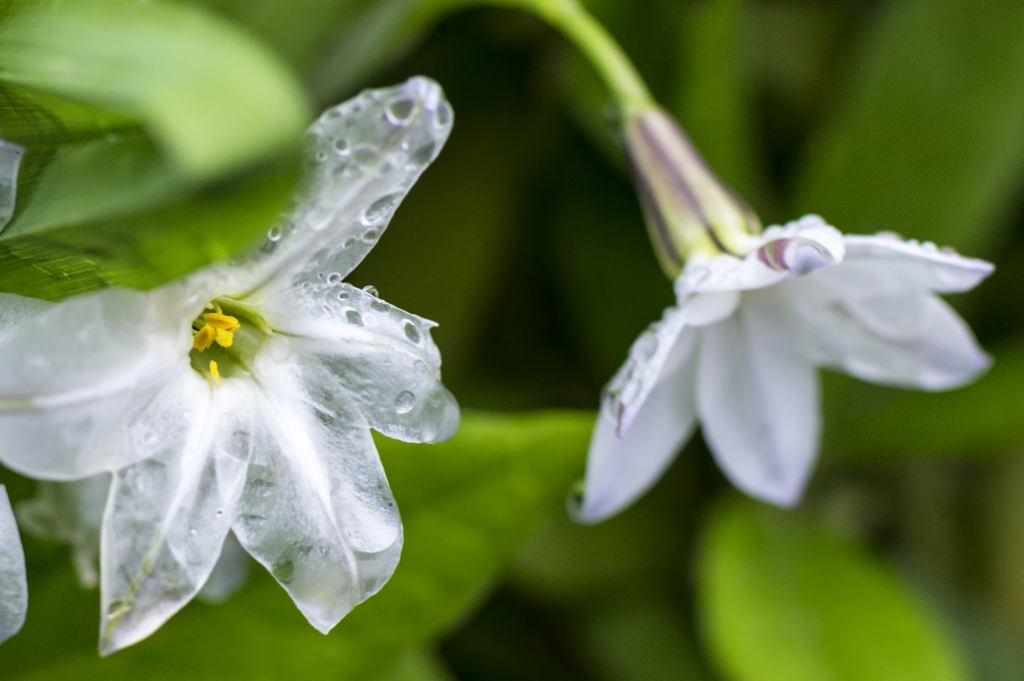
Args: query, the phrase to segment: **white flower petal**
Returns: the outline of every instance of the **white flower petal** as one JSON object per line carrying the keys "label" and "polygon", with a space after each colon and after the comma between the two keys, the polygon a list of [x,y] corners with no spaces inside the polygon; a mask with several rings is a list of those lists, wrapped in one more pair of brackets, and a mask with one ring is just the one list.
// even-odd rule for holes
{"label": "white flower petal", "polygon": [[248,578],[252,561],[233,533],[229,532],[223,543],[220,555],[214,568],[204,586],[196,596],[205,603],[216,604],[223,603],[243,587]]}
{"label": "white flower petal", "polygon": [[100,533],[104,509],[109,490],[110,474],[105,473],[71,482],[39,482],[36,498],[19,503],[17,510],[17,516],[23,530],[35,536],[54,540],[71,545],[72,559],[79,582],[84,589],[98,586]]}
{"label": "white flower petal", "polygon": [[101,596],[103,615],[101,622],[101,652],[106,654],[146,638],[197,594],[214,568],[230,526],[233,509],[245,476],[246,462],[235,450],[239,390],[236,381],[225,381],[212,398],[207,390],[204,408],[196,410],[187,423],[188,437],[170,444],[149,458],[116,471],[105,513],[101,544]]}
{"label": "white flower petal", "polygon": [[256,252],[236,263],[235,274],[246,284],[266,282],[266,286],[290,285],[292,281],[315,281],[318,273],[324,278],[335,275],[342,279],[361,261],[381,236],[397,207],[427,166],[437,157],[451,130],[453,114],[438,83],[419,76],[395,87],[365,91],[356,97],[324,113],[308,130],[305,173],[292,213],[270,229],[267,239]]}
{"label": "white flower petal", "polygon": [[739,301],[739,293],[729,291],[696,294],[683,301],[680,306],[667,308],[661,320],[653,324],[641,334],[631,347],[628,359],[604,389],[602,397],[602,408],[605,414],[614,423],[618,434],[626,433],[648,398],[663,376],[674,372],[691,354],[695,338],[693,328],[713,323],[733,313]]}
{"label": "white flower petal", "polygon": [[754,290],[774,285],[792,277],[830,266],[843,261],[845,250],[842,234],[816,216],[807,216],[782,227],[771,227],[765,232],[762,245],[742,259],[728,254],[723,254],[702,262],[690,262],[675,283],[676,292],[680,299],[699,292]]}
{"label": "white flower petal", "polygon": [[582,522],[595,523],[613,515],[632,503],[657,481],[693,432],[696,418],[694,399],[696,358],[692,350],[698,332],[686,328],[673,349],[672,369],[664,374],[647,396],[642,408],[635,414],[628,431],[619,436],[616,420],[604,409],[599,412],[588,455],[585,490],[582,503],[573,515]]}
{"label": "white flower petal", "polygon": [[886,282],[895,290],[929,290],[941,293],[958,292],[972,289],[995,269],[990,263],[978,259],[968,258],[936,248],[934,244],[903,240],[897,237],[883,234],[872,236],[848,235],[844,237],[848,255],[847,262],[853,267],[843,267],[836,277],[856,277],[861,280],[866,277]]}
{"label": "white flower petal", "polygon": [[0,293],[0,341],[13,332],[18,326],[40,314],[54,305],[53,303],[33,298],[6,293]]}
{"label": "white flower petal", "polygon": [[17,182],[20,163],[24,153],[24,148],[0,139],[0,231],[6,225],[13,215],[16,203]]}
{"label": "white flower petal", "polygon": [[[251,461],[244,491],[237,507],[232,529],[245,549],[271,572],[313,626],[325,634],[358,603],[373,594],[388,580],[398,562],[402,540],[400,518],[365,420],[344,394],[310,396],[303,402],[276,391],[270,399],[254,390],[252,420],[246,434]],[[275,377],[274,388],[288,388],[290,366]],[[291,392],[302,390],[297,378],[291,376]]]}
{"label": "white flower petal", "polygon": [[24,474],[43,479],[66,479],[86,477],[143,459],[153,450],[144,440],[164,436],[166,428],[173,428],[183,402],[188,403],[190,385],[182,378],[186,373],[201,381],[189,367],[186,347],[190,344],[187,324],[181,324],[183,309],[174,296],[112,289],[72,299],[25,318],[0,339],[0,461]]}
{"label": "white flower petal", "polygon": [[368,293],[341,282],[324,282],[315,286],[304,286],[260,300],[260,309],[274,328],[284,332],[271,339],[266,350],[260,353],[256,370],[259,375],[265,366],[270,371],[284,357],[301,365],[307,392],[348,392],[373,428],[390,437],[412,442],[436,442],[448,439],[456,432],[459,422],[459,409],[454,397],[440,382],[440,355],[430,335],[433,322],[408,314]]}
{"label": "white flower petal", "polygon": [[0,644],[19,631],[24,623],[27,610],[28,593],[24,555],[18,530],[5,487],[0,484]]}
{"label": "white flower petal", "polygon": [[774,290],[746,293],[738,314],[704,330],[701,340],[697,384],[697,407],[706,441],[722,469],[735,485],[751,495],[782,506],[791,506],[799,501],[815,458],[819,431],[817,375],[799,333],[800,327],[788,311],[785,298]]}
{"label": "white flower petal", "polygon": [[944,390],[969,383],[990,366],[991,360],[978,345],[969,327],[944,301],[928,293],[908,293],[903,295],[866,298],[852,296],[834,301],[828,305],[815,305],[803,310],[807,326],[813,328],[817,342],[816,363],[837,368],[866,381],[931,390]]}

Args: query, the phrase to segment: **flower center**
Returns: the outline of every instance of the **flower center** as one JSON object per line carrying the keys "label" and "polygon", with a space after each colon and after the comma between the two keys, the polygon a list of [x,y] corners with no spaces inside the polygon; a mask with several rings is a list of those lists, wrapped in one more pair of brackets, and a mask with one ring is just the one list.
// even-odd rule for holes
{"label": "flower center", "polygon": [[255,354],[272,332],[261,317],[250,306],[232,299],[220,298],[207,305],[214,310],[200,315],[193,323],[193,345],[190,355],[193,368],[208,379],[214,385],[219,385],[222,378],[249,374]]}

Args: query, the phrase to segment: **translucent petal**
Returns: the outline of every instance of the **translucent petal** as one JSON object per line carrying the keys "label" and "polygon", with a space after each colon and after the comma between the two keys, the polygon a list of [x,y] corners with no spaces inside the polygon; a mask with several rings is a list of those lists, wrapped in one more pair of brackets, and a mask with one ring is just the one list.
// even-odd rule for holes
{"label": "translucent petal", "polygon": [[738,304],[739,296],[736,292],[715,292],[694,295],[681,303],[681,307],[666,308],[662,318],[642,333],[632,346],[627,360],[603,391],[602,405],[605,415],[616,425],[617,433],[624,434],[629,430],[633,421],[663,375],[671,373],[691,354],[695,337],[692,328],[716,322],[732,313]]}
{"label": "translucent petal", "polygon": [[15,208],[18,173],[21,160],[24,154],[24,148],[0,139],[0,231],[11,218]]}
{"label": "translucent petal", "polygon": [[895,290],[903,291],[918,290],[929,290],[942,293],[966,291],[972,289],[995,269],[989,262],[961,256],[954,252],[938,249],[934,244],[927,242],[906,241],[893,235],[882,234],[873,236],[848,235],[844,237],[848,255],[848,267],[838,268],[833,276],[837,279],[860,279],[867,277],[882,280]]}
{"label": "translucent petal", "polygon": [[904,295],[872,298],[849,297],[837,299],[826,305],[801,306],[807,326],[813,329],[817,344],[815,352],[815,363],[836,368],[867,381],[932,390],[944,390],[969,383],[990,366],[991,360],[978,345],[970,329],[954,310],[936,296],[925,293],[909,293]]}
{"label": "translucent petal", "polygon": [[213,571],[197,596],[201,600],[207,603],[216,604],[225,602],[245,584],[248,578],[252,561],[233,533],[229,532],[222,547],[221,552]]}
{"label": "translucent petal", "polygon": [[369,293],[339,281],[304,284],[272,295],[255,297],[260,311],[271,326],[281,332],[273,337],[257,359],[256,372],[273,371],[282,361],[300,366],[306,392],[348,393],[373,428],[390,437],[413,442],[435,442],[447,439],[456,432],[459,422],[458,404],[440,381],[440,355],[430,335],[433,323],[392,306]]}
{"label": "translucent petal", "polygon": [[400,518],[365,420],[344,394],[308,395],[301,401],[291,396],[302,392],[302,385],[288,366],[272,377],[275,390],[269,397],[255,390],[252,394],[252,420],[239,447],[246,449],[251,457],[247,480],[233,520],[233,531],[247,551],[270,571],[314,627],[325,633],[357,604],[374,593],[388,580],[398,562],[402,540]]}
{"label": "translucent petal", "polygon": [[245,287],[266,281],[270,287],[334,276],[344,278],[376,244],[398,206],[425,168],[436,158],[451,129],[453,114],[439,85],[427,78],[415,77],[396,87],[365,91],[354,98],[325,112],[310,128],[307,141],[305,174],[291,213],[270,229],[266,241],[255,251],[236,263],[235,272]]}
{"label": "translucent petal", "polygon": [[0,293],[0,341],[12,333],[17,327],[55,305],[47,301],[6,293]]}
{"label": "translucent petal", "polygon": [[817,377],[805,341],[786,301],[775,289],[746,294],[738,313],[716,325],[705,328],[701,339],[697,384],[697,404],[705,440],[722,469],[735,485],[752,496],[783,506],[791,506],[799,501],[816,455],[819,432],[819,413]]}
{"label": "translucent petal", "polygon": [[19,522],[24,531],[35,536],[51,539],[71,545],[72,559],[79,582],[85,588],[95,588],[98,584],[100,530],[110,482],[110,474],[104,473],[92,477],[70,482],[39,482],[36,498],[18,504],[17,513]]}
{"label": "translucent petal", "polygon": [[822,268],[833,269],[829,266],[843,261],[845,250],[843,237],[836,229],[826,224],[818,216],[807,216],[782,227],[771,227],[764,233],[762,246],[741,259],[732,255],[724,254],[703,262],[694,262],[688,265],[674,284],[680,299],[697,292],[753,290],[768,287],[795,276]]}
{"label": "translucent petal", "polygon": [[166,290],[152,295],[115,288],[54,305],[25,319],[0,338],[0,461],[20,472],[43,479],[65,479],[85,477],[123,466],[146,457],[160,438],[165,438],[177,426],[177,413],[187,408],[199,376],[189,368],[187,349],[190,335],[181,301]]}
{"label": "translucent petal", "polygon": [[650,488],[660,477],[692,433],[696,418],[695,393],[696,354],[692,352],[697,333],[694,329],[685,329],[672,352],[673,356],[666,364],[667,369],[636,414],[628,431],[620,435],[614,418],[605,410],[599,412],[588,455],[585,491],[582,503],[573,515],[582,522],[594,523],[613,515],[629,505]]}
{"label": "translucent petal", "polygon": [[0,644],[19,631],[24,623],[27,610],[28,593],[24,555],[18,530],[5,487],[0,484]]}
{"label": "translucent petal", "polygon": [[244,481],[247,461],[236,457],[235,440],[243,390],[238,381],[226,381],[211,397],[208,389],[205,402],[187,420],[187,437],[166,445],[149,458],[115,472],[110,497],[104,517],[101,554],[101,598],[102,602],[101,651],[106,654],[134,643],[151,634],[198,593],[215,566],[231,522],[232,512]]}

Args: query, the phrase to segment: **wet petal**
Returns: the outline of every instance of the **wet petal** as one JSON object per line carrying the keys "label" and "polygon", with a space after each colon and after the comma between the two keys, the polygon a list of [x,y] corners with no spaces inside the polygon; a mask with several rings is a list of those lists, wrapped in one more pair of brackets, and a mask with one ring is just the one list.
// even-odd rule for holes
{"label": "wet petal", "polygon": [[842,262],[845,256],[845,248],[842,234],[816,216],[806,216],[783,227],[772,227],[765,231],[762,245],[742,259],[728,254],[720,255],[710,260],[689,264],[675,283],[677,294],[681,299],[696,292],[754,290],[774,285],[785,280]]}
{"label": "wet petal", "polygon": [[187,411],[199,377],[189,367],[186,347],[190,345],[187,323],[182,323],[183,308],[176,297],[165,292],[149,294],[126,290],[111,289],[57,304],[24,318],[0,338],[0,461],[24,474],[45,479],[64,479],[85,477],[124,466],[148,456],[159,439],[172,436],[181,410]]}
{"label": "wet petal", "polygon": [[109,490],[110,474],[104,473],[92,477],[70,482],[39,482],[36,498],[19,503],[17,510],[18,519],[24,531],[32,535],[65,543],[71,545],[72,559],[80,585],[87,589],[98,586],[100,534],[104,509]]}
{"label": "wet petal", "polygon": [[247,480],[233,520],[233,530],[244,548],[270,571],[313,626],[325,634],[357,604],[377,591],[389,578],[397,564],[402,542],[400,518],[365,420],[345,395],[307,395],[303,402],[288,395],[302,393],[302,386],[292,367],[283,366],[272,384],[277,390],[269,397],[253,390],[252,420],[241,444],[251,455]]}
{"label": "wet petal", "polygon": [[993,271],[993,266],[985,261],[961,256],[953,252],[938,249],[934,244],[928,242],[906,241],[893,235],[882,234],[871,236],[846,235],[844,239],[849,257],[846,266],[837,269],[834,276],[838,279],[875,279],[877,287],[885,286],[894,291],[927,290],[943,293],[967,291],[973,288]]}
{"label": "wet petal", "polygon": [[797,321],[793,319],[784,296],[769,290],[747,294],[737,314],[705,330],[701,340],[697,384],[697,404],[705,439],[722,469],[736,486],[751,495],[782,506],[791,506],[799,501],[816,456],[819,428],[817,377]]}
{"label": "wet petal", "polygon": [[216,604],[223,603],[243,587],[248,578],[252,561],[233,533],[229,532],[223,543],[220,555],[214,568],[204,586],[196,596],[205,603]]}
{"label": "wet petal", "polygon": [[149,458],[119,470],[114,475],[104,520],[101,548],[101,599],[102,603],[101,652],[106,654],[134,643],[151,634],[198,593],[214,568],[230,526],[233,510],[245,476],[246,460],[235,457],[235,429],[241,403],[237,382],[227,382],[187,420],[187,438],[169,444]]}
{"label": "wet petal", "polygon": [[285,333],[276,335],[259,355],[256,371],[271,371],[282,361],[293,362],[300,367],[309,393],[347,393],[373,428],[390,437],[412,442],[436,442],[448,439],[455,433],[459,422],[459,410],[456,400],[440,381],[440,355],[430,335],[434,323],[403,311],[369,293],[339,281],[325,281],[301,286],[269,296],[257,296],[261,312],[273,328]]}
{"label": "wet petal", "polygon": [[598,522],[617,513],[632,503],[652,486],[664,472],[692,433],[696,418],[694,394],[695,389],[696,355],[692,352],[698,332],[688,327],[676,342],[672,357],[666,364],[668,368],[647,396],[642,407],[633,416],[630,428],[620,436],[617,421],[606,409],[599,412],[588,455],[584,500],[574,514],[578,520],[588,523]]}
{"label": "wet petal", "polygon": [[24,148],[0,139],[0,230],[4,227],[11,218],[15,209],[17,182],[20,163],[24,153]]}
{"label": "wet petal", "polygon": [[24,623],[27,610],[28,593],[24,555],[18,530],[5,488],[0,484],[0,643],[17,633]]}
{"label": "wet petal", "polygon": [[345,277],[378,241],[396,209],[426,167],[436,158],[451,129],[453,114],[439,85],[427,78],[415,77],[396,87],[365,91],[356,97],[324,113],[311,127],[307,139],[305,176],[296,197],[293,211],[270,229],[267,239],[259,249],[237,263],[236,274],[248,286],[273,279],[267,286],[316,280],[317,275]]}

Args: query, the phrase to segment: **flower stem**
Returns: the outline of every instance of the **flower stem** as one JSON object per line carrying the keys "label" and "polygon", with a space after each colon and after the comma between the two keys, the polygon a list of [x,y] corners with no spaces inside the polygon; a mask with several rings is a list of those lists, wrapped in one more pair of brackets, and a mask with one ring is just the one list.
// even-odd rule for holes
{"label": "flower stem", "polygon": [[490,5],[517,8],[534,14],[547,22],[557,29],[577,47],[594,67],[610,91],[619,109],[624,124],[657,104],[639,73],[629,58],[607,30],[576,0],[447,0],[453,5]]}

